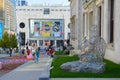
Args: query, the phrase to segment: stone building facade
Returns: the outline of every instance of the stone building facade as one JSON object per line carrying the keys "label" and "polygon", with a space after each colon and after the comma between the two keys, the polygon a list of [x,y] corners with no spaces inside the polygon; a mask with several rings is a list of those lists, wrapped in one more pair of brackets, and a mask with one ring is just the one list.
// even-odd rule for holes
{"label": "stone building facade", "polygon": [[84,9],[80,6],[82,6],[81,0],[68,0],[72,3],[70,4],[71,6],[71,18],[70,16],[71,23],[70,27],[71,33],[71,37],[70,41],[72,45],[74,48],[75,49],[80,49],[80,44],[82,43],[80,43],[82,39],[83,35],[83,29],[82,31],[83,27],[83,23],[82,18],[83,20],[82,15],[83,17],[82,13],[83,14],[82,10]]}
{"label": "stone building facade", "polygon": [[[106,48],[105,58],[117,63],[120,63],[120,59],[118,58],[120,55],[120,43],[119,45],[120,41],[120,30],[119,32],[120,28],[119,29],[120,22],[119,24],[120,20],[119,17],[120,11],[120,7],[119,9],[120,4],[120,0],[79,0],[82,1],[82,6],[80,7],[83,7],[83,12],[82,10],[83,14],[82,13],[83,17],[83,21],[82,19],[83,26],[82,31],[83,29],[83,37],[87,36],[88,40],[91,35],[92,34],[91,29],[92,26],[96,26],[97,27],[97,31],[98,33],[96,34],[104,38],[106,42],[107,43]],[[78,20],[76,22],[78,21],[80,23],[82,22]],[[76,0],[75,0],[76,2],[78,1]],[[73,34],[75,33],[70,33]],[[72,2],[72,0],[70,1]],[[70,3],[72,4],[74,3]],[[76,6],[75,4],[74,6]]]}
{"label": "stone building facade", "polygon": [[[16,10],[17,22],[17,33],[24,33],[24,45],[27,42],[32,43],[30,42],[34,43],[34,41],[37,45],[42,47],[45,46],[46,41],[48,41],[49,45],[51,44],[52,45],[51,43],[55,43],[55,45],[56,45],[62,42],[62,44],[65,40],[69,39],[70,33],[70,28],[68,26],[70,22],[70,6],[61,6],[63,5],[59,6],[61,5],[56,6],[58,5],[54,6],[45,6],[40,5],[38,6],[17,6]],[[58,24],[60,20],[60,24],[63,26],[62,30],[63,28],[63,33],[62,31],[63,36],[60,38],[46,37],[45,38],[42,32],[42,29],[40,29],[41,32],[39,36],[35,37],[36,36],[31,35],[31,29],[34,29],[32,28],[36,26],[31,27],[31,25],[35,24],[32,22],[35,21],[39,21],[36,23],[40,23],[40,24],[39,28],[43,28],[41,26],[41,24],[45,22],[45,23],[50,25],[54,23],[52,22],[56,21]],[[23,22],[25,24],[25,28],[20,28],[20,23]],[[52,25],[51,27],[53,27]],[[58,46],[60,46],[59,44]],[[49,22],[46,22],[47,21]],[[57,37],[57,34],[56,35]]]}

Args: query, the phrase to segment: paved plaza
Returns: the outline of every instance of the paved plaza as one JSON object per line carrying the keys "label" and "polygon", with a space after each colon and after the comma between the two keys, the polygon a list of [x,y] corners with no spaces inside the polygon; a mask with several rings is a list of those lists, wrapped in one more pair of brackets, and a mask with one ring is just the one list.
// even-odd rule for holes
{"label": "paved plaza", "polygon": [[[38,64],[34,62],[34,60],[29,61],[19,67],[8,73],[2,76],[0,74],[0,80],[120,80],[120,78],[49,78],[50,76],[50,67],[51,69],[50,65],[51,67],[52,58],[48,57],[50,56],[45,55],[41,57],[40,56],[39,62]],[[9,56],[7,55],[2,55],[2,57]],[[1,57],[1,53],[0,55]]]}
{"label": "paved plaza", "polygon": [[49,78],[50,73],[49,72],[50,66],[52,61],[52,57],[51,59],[50,57],[46,55],[47,56],[44,56],[39,59],[39,63],[35,63],[35,61],[33,60],[27,62],[21,66],[10,72],[6,74],[1,77],[0,76],[0,80],[25,80],[23,79],[28,80],[37,80],[41,77],[45,77]]}

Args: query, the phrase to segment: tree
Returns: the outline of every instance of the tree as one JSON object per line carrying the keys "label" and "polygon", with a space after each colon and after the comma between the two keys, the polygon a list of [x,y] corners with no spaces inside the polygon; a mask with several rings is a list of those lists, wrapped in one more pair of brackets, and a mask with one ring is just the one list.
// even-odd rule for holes
{"label": "tree", "polygon": [[0,40],[0,46],[3,48],[9,48],[10,45],[9,40],[9,36],[7,32],[4,32],[2,40]]}
{"label": "tree", "polygon": [[17,39],[15,34],[14,34],[10,36],[10,47],[15,48],[17,47]]}
{"label": "tree", "polygon": [[0,40],[0,47],[5,48],[13,48],[17,47],[17,39],[15,35],[16,34],[10,34],[10,35],[6,32],[4,32],[2,40]]}

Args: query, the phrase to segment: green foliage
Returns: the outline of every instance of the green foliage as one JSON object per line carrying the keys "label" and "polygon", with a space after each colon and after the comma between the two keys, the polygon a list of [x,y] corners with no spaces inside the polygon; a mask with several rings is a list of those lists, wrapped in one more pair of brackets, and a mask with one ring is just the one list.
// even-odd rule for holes
{"label": "green foliage", "polygon": [[67,54],[62,54],[65,52],[63,51],[57,51],[56,50],[55,55],[69,55]]}
{"label": "green foliage", "polygon": [[13,48],[17,47],[17,39],[15,35],[16,34],[12,34],[10,35],[6,32],[4,32],[2,40],[0,40],[0,47],[4,48],[8,48],[12,47]]}
{"label": "green foliage", "polygon": [[6,31],[3,35],[3,37],[1,41],[0,42],[1,47],[0,45],[0,47],[5,48],[9,48],[10,45],[9,40],[9,36],[7,32]]}
{"label": "green foliage", "polygon": [[17,47],[17,39],[15,35],[16,34],[14,34],[10,36],[10,47],[15,48]]}
{"label": "green foliage", "polygon": [[100,74],[90,73],[75,72],[70,72],[62,70],[60,67],[63,63],[74,61],[78,60],[80,59],[76,56],[63,56],[61,57],[57,58],[59,57],[53,59],[52,66],[54,66],[52,70],[50,72],[50,77],[55,78],[120,78],[120,65],[118,64],[116,64],[110,61],[106,60],[103,61],[106,63],[106,68],[105,72]]}

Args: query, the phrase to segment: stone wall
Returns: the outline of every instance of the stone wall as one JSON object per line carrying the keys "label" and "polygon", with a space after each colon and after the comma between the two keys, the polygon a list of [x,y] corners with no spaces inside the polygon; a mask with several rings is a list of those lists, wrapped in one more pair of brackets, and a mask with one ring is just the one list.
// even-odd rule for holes
{"label": "stone wall", "polygon": [[70,56],[79,55],[81,51],[82,50],[70,50],[70,55],[69,53]]}

